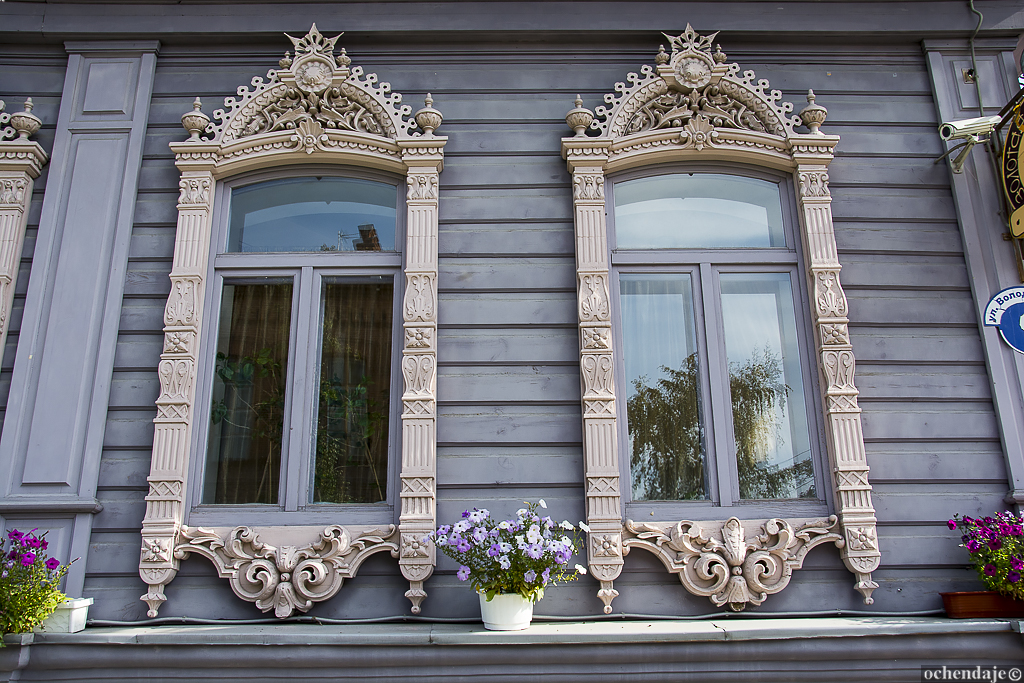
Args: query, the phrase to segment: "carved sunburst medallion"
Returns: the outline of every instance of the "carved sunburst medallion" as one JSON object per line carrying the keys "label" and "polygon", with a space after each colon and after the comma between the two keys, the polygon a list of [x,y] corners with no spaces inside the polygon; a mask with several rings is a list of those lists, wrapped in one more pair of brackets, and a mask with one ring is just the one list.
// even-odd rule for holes
{"label": "carved sunburst medallion", "polygon": [[680,61],[676,68],[676,73],[679,83],[694,89],[700,88],[706,85],[710,82],[712,73],[711,67],[702,60],[695,58],[689,58]]}
{"label": "carved sunburst medallion", "polygon": [[333,69],[331,64],[325,60],[317,58],[312,58],[297,67],[294,72],[297,87],[306,92],[320,92],[330,85],[333,77]]}

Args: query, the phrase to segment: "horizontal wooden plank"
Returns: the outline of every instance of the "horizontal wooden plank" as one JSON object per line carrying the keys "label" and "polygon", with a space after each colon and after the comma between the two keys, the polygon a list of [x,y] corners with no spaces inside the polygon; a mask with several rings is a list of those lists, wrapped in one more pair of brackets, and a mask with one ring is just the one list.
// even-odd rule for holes
{"label": "horizontal wooden plank", "polygon": [[564,224],[550,222],[542,224],[515,224],[503,223],[491,225],[478,223],[442,224],[439,231],[438,246],[442,259],[446,255],[541,254],[553,254],[574,257],[574,236],[571,222]]}
{"label": "horizontal wooden plank", "polygon": [[159,295],[166,297],[170,292],[171,286],[169,275],[172,263],[165,261],[135,261],[129,262],[124,285],[124,295]]}
{"label": "horizontal wooden plank", "polygon": [[896,186],[911,188],[949,186],[948,169],[926,158],[840,156],[829,165],[828,172],[830,186],[834,195],[843,193],[849,185],[889,187]]}
{"label": "horizontal wooden plank", "polygon": [[439,294],[438,315],[439,325],[517,325],[576,324],[576,292],[557,291],[545,294],[517,293],[493,293],[447,292]]}
{"label": "horizontal wooden plank", "polygon": [[991,398],[990,382],[984,366],[975,365],[969,366],[897,366],[886,364],[878,365],[862,362],[857,365],[856,383],[863,399],[875,400],[900,399],[985,401]]}
{"label": "horizontal wooden plank", "polygon": [[147,479],[150,469],[152,453],[150,449],[140,449],[138,450],[108,450],[103,453],[100,464],[98,481],[100,487],[121,486],[130,486],[147,487]]}
{"label": "horizontal wooden plank", "polygon": [[115,350],[114,368],[150,368],[155,372],[159,361],[159,357],[162,351],[162,335],[150,334],[145,335],[126,333],[120,333]]}
{"label": "horizontal wooden plank", "polygon": [[857,361],[870,361],[892,363],[909,363],[925,361],[931,363],[984,363],[984,355],[978,330],[969,328],[946,328],[939,326],[908,331],[857,326],[856,321],[850,324],[851,339]]}
{"label": "horizontal wooden plank", "polygon": [[985,516],[1006,508],[1003,499],[1007,492],[1006,485],[969,483],[961,487],[954,487],[949,484],[912,486],[904,485],[875,485],[872,495],[877,520],[887,523],[920,522],[943,523],[956,513],[973,516]]}
{"label": "horizontal wooden plank", "polygon": [[477,401],[493,402],[508,401],[512,402],[545,401],[581,401],[580,372],[576,366],[548,366],[536,365],[491,368],[458,366],[442,366],[437,373],[438,401],[466,403]]}
{"label": "horizontal wooden plank", "polygon": [[149,407],[154,405],[160,391],[160,385],[156,372],[135,372],[115,371],[112,378],[108,403],[112,407],[118,408],[135,407]]}
{"label": "horizontal wooden plank", "polygon": [[136,199],[134,220],[135,224],[159,224],[176,225],[177,219],[177,208],[178,190],[176,189],[159,192],[142,192],[137,195]]}
{"label": "horizontal wooden plank", "polygon": [[132,232],[129,257],[133,259],[166,258],[173,257],[176,228],[172,226],[164,227],[135,226]]}
{"label": "horizontal wooden plank", "polygon": [[962,253],[962,243],[958,225],[954,220],[932,223],[895,223],[886,221],[872,222],[859,222],[854,220],[838,219],[835,223],[835,234],[841,262],[846,260],[845,252],[852,251],[884,252],[888,251],[904,253],[913,252],[950,253]]}
{"label": "horizontal wooden plank", "polygon": [[452,444],[467,444],[476,442],[493,443],[545,443],[570,445],[579,443],[582,437],[581,406],[546,406],[533,408],[516,406],[458,407],[441,405],[438,409],[437,438],[439,443]]}
{"label": "horizontal wooden plank", "polygon": [[893,323],[933,325],[954,324],[968,326],[977,325],[973,299],[969,291],[931,291],[859,290],[846,286],[849,303],[849,317],[852,324],[867,324]]}
{"label": "horizontal wooden plank", "polygon": [[862,415],[865,439],[940,441],[969,441],[975,439],[997,440],[999,436],[998,427],[991,405],[982,403],[977,404],[935,403],[918,402],[908,403],[892,401],[864,403]]}
{"label": "horizontal wooden plank", "polygon": [[132,332],[145,331],[160,332],[164,328],[163,315],[166,297],[156,296],[147,298],[139,297],[125,298],[122,303],[119,327],[120,332]]}
{"label": "horizontal wooden plank", "polygon": [[438,335],[438,359],[440,363],[496,363],[548,363],[553,362],[578,363],[578,333],[576,329],[546,329],[539,327],[528,330],[511,331],[490,329],[479,330],[441,329]]}
{"label": "horizontal wooden plank", "polygon": [[999,442],[990,441],[971,443],[942,443],[938,442],[912,443],[870,443],[866,445],[868,461],[871,469],[870,476],[872,481],[917,481],[923,483],[948,481],[953,482],[966,482],[972,480],[1005,481],[1007,476],[1004,456]]}
{"label": "horizontal wooden plank", "polygon": [[438,286],[442,292],[453,293],[460,290],[489,289],[514,290],[518,289],[541,290],[576,290],[576,273],[574,259],[565,257],[557,259],[531,259],[508,257],[496,258],[449,258],[440,262]]}
{"label": "horizontal wooden plank", "polygon": [[483,220],[509,222],[522,219],[565,222],[573,220],[571,188],[567,183],[563,188],[556,188],[503,190],[496,188],[455,190],[442,193],[439,200],[439,218],[446,221],[466,221]]}
{"label": "horizontal wooden plank", "polygon": [[955,221],[956,214],[951,193],[945,190],[933,190],[921,189],[911,190],[896,188],[860,188],[847,187],[841,192],[833,192],[832,211],[838,220],[879,219],[895,222],[905,219],[913,221]]}
{"label": "horizontal wooden plank", "polygon": [[97,494],[97,498],[103,506],[103,510],[93,516],[93,529],[140,529],[145,512],[146,503],[145,499],[146,491],[100,490]]}
{"label": "horizontal wooden plank", "polygon": [[896,255],[849,255],[842,259],[843,267],[841,277],[844,287],[884,287],[912,289],[954,289],[969,290],[970,284],[966,265],[962,257],[954,256],[900,254]]}
{"label": "horizontal wooden plank", "polygon": [[[483,447],[448,445],[438,449],[438,484],[473,488],[546,484],[556,484],[583,489],[583,459],[581,446],[529,446],[503,447],[499,449]],[[500,495],[500,491],[492,491],[486,496]]]}
{"label": "horizontal wooden plank", "polygon": [[154,425],[152,421],[156,414],[156,410],[154,405],[152,412],[108,410],[103,443],[103,448],[128,448],[142,451],[152,448],[154,433]]}

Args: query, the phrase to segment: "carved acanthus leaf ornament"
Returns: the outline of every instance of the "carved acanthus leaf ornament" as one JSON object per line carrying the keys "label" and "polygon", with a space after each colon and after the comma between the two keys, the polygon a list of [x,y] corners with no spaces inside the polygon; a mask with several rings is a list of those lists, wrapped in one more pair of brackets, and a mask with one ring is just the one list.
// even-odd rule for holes
{"label": "carved acanthus leaf ornament", "polygon": [[667,527],[657,524],[626,522],[624,544],[627,553],[631,547],[643,547],[659,557],[671,573],[676,573],[684,587],[693,594],[707,597],[717,606],[727,606],[734,611],[743,610],[747,604],[759,605],[771,594],[777,593],[788,585],[794,569],[799,569],[807,552],[812,548],[823,543],[834,543],[841,547],[846,543],[837,530],[837,517],[804,521],[796,528],[784,519],[769,519],[762,524],[759,533],[751,537],[743,522],[734,516],[723,522],[703,522],[681,521]]}
{"label": "carved acanthus leaf ornament", "polygon": [[321,530],[317,541],[305,546],[273,546],[261,541],[257,531],[249,527],[236,527],[223,536],[218,531],[199,527],[184,527],[180,533],[181,542],[173,549],[176,559],[185,559],[192,553],[202,554],[213,562],[222,578],[227,578],[235,594],[266,612],[272,610],[278,618],[285,618],[297,611],[306,612],[317,602],[326,601],[338,593],[345,578],[354,577],[360,564],[371,554],[386,551],[397,557],[399,550],[398,544],[390,539],[395,533],[395,526],[359,530],[354,538],[345,527],[334,525]]}

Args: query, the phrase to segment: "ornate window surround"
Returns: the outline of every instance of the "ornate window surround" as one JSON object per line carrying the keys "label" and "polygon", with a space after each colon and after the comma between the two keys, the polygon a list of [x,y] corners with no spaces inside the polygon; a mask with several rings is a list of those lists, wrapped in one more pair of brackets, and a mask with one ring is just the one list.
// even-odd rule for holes
{"label": "ornate window surround", "polygon": [[[738,611],[784,589],[810,549],[829,541],[839,548],[843,562],[856,578],[854,586],[868,605],[876,585],[871,576],[880,559],[854,371],[855,361],[848,331],[848,304],[840,283],[827,170],[839,137],[819,132],[828,112],[808,92],[808,105],[796,117],[780,92],[735,63],[729,64],[719,46],[711,47],[717,33],[701,37],[688,24],[683,35],[668,37],[672,54],[660,48],[655,67],[645,65],[603,98],[606,104],[591,112],[579,97],[565,120],[576,134],[561,141],[573,185],[581,365],[589,568],[601,585],[598,595],[609,614],[626,553],[636,547],[654,553],[689,592]],[[610,269],[604,186],[607,175],[661,163],[723,162],[772,169],[795,177],[801,241],[811,297],[811,315],[825,426],[829,470],[836,514],[826,518],[696,520],[623,522],[609,286]],[[795,131],[803,123],[809,133]]]}
{"label": "ornate window surround", "polygon": [[0,354],[5,346],[9,325],[10,315],[23,247],[34,180],[40,175],[43,165],[49,160],[40,143],[28,139],[41,128],[41,120],[31,113],[33,106],[32,97],[26,99],[23,112],[5,113],[5,102],[0,99]]}
{"label": "ornate window surround", "polygon": [[[140,573],[149,590],[142,598],[155,618],[182,560],[194,552],[211,560],[237,596],[283,618],[334,596],[368,556],[385,551],[396,557],[410,588],[405,594],[417,614],[426,595],[422,584],[434,572],[434,548],[420,540],[436,526],[436,371],[438,183],[446,137],[433,135],[443,118],[427,95],[426,106],[415,113],[386,84],[354,65],[344,51],[334,55],[336,38],[324,38],[314,24],[306,37],[289,37],[296,55],[285,54],[278,68],[242,87],[210,118],[202,113],[199,99],[181,121],[191,138],[170,145],[181,176],[171,290],[165,309],[164,344],[158,371],[160,384],[146,513],[142,529]],[[202,528],[185,525],[197,380],[198,345],[205,316],[203,308],[218,182],[252,171],[302,164],[369,168],[406,178],[403,318],[400,515],[398,524],[368,525],[295,526]]]}

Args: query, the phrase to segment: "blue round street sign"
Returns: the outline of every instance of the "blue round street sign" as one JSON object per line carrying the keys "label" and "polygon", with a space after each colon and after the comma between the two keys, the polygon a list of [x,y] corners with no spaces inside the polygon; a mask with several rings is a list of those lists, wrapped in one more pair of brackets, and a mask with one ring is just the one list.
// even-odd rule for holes
{"label": "blue round street sign", "polygon": [[1004,341],[1017,352],[1024,353],[1024,286],[1018,286],[1005,289],[993,296],[986,308],[984,318],[984,325],[997,327]]}

